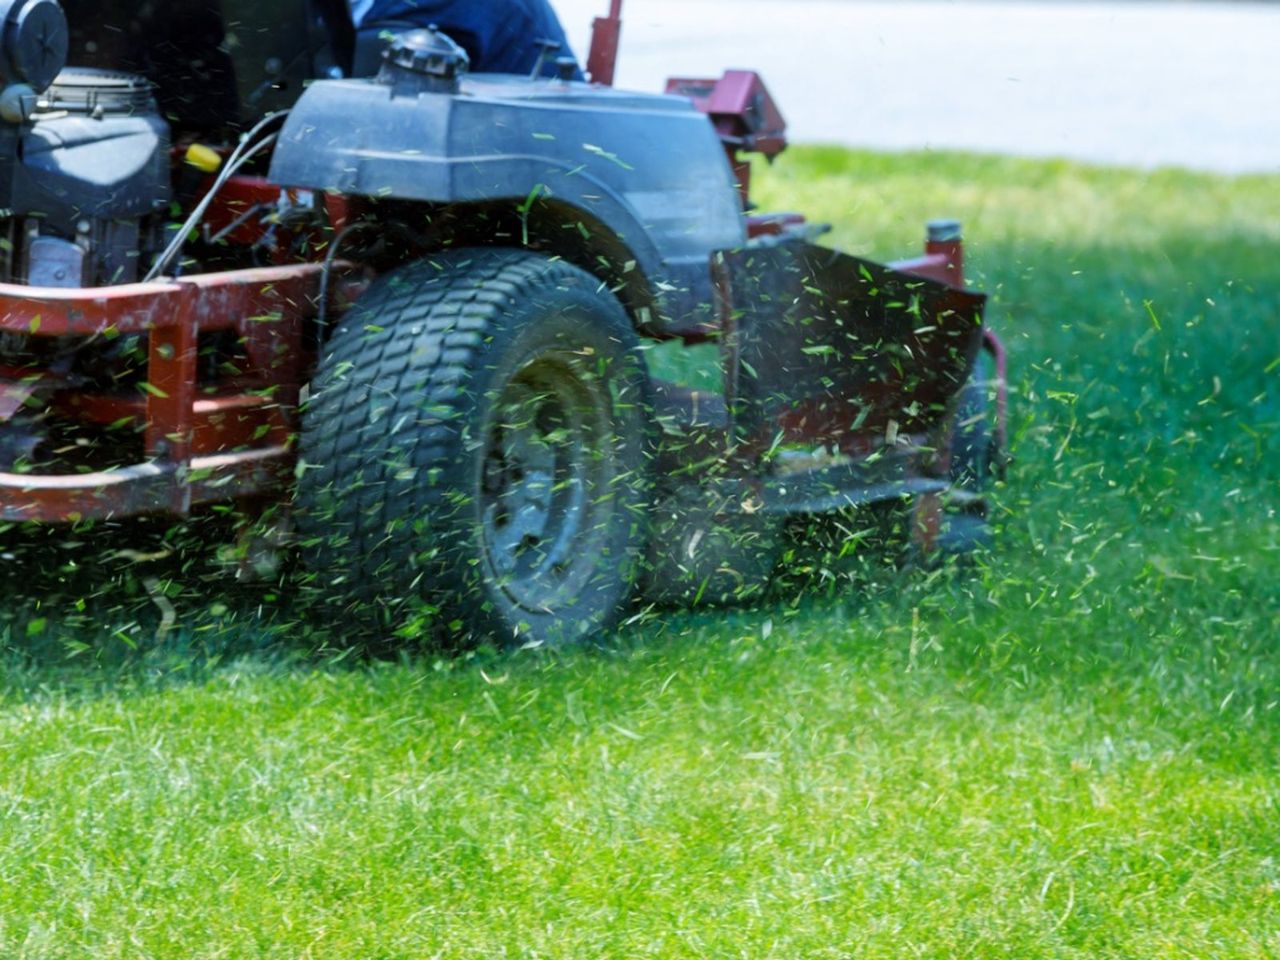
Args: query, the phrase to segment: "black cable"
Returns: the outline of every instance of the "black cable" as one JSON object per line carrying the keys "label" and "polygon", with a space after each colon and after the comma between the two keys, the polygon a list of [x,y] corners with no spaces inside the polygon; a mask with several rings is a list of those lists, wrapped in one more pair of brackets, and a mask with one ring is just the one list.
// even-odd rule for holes
{"label": "black cable", "polygon": [[327,251],[323,262],[320,283],[318,309],[316,319],[316,329],[315,348],[318,356],[323,346],[327,322],[328,294],[332,269],[343,241],[351,234],[365,228],[380,226],[376,220],[360,220],[346,225],[336,234]]}

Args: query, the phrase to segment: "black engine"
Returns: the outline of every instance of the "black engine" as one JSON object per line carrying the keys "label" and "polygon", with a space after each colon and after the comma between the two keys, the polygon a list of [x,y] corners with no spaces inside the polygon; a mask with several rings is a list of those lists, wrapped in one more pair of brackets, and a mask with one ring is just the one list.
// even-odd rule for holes
{"label": "black engine", "polygon": [[0,223],[0,279],[40,286],[67,287],[126,283],[139,279],[144,261],[159,243],[158,231],[170,197],[169,128],[156,105],[150,82],[140,76],[100,69],[66,67],[67,23],[56,0],[0,0]]}

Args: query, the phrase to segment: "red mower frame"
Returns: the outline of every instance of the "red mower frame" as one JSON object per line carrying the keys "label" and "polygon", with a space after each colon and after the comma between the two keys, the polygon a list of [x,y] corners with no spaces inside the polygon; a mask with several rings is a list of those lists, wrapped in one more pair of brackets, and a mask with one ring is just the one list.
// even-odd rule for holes
{"label": "red mower frame", "polygon": [[[299,398],[315,363],[314,324],[319,316],[340,314],[364,279],[363,272],[344,262],[323,262],[324,246],[311,248],[315,261],[199,274],[128,285],[69,289],[0,284],[0,332],[38,338],[80,338],[146,335],[146,372],[141,387],[126,395],[57,388],[58,373],[48,369],[0,367],[0,429],[39,391],[50,392],[57,416],[84,424],[130,426],[141,434],[141,455],[135,462],[63,473],[0,472],[0,522],[73,522],[151,514],[185,515],[200,503],[286,499],[295,474]],[[744,153],[757,152],[771,158],[785,147],[785,124],[756,73],[732,70],[717,81],[671,80],[667,90],[692,96],[718,130],[745,195],[750,183]],[[206,218],[233,243],[244,242],[240,217],[249,204],[280,195],[280,187],[254,177],[232,177]],[[959,235],[944,232],[927,241],[923,256],[889,265],[897,271],[964,288],[964,251]],[[199,374],[198,347],[201,334],[228,330],[242,345],[244,359],[237,373],[204,383]],[[595,83],[611,84],[621,27],[621,0],[612,0],[610,15],[596,20],[588,68]],[[1006,449],[1006,359],[999,339],[988,328],[982,344],[993,360],[997,396],[993,434],[998,451]],[[919,536],[928,542],[936,534],[945,482],[922,486],[917,511]],[[804,230],[804,217],[791,213],[749,218],[747,235],[754,237]],[[719,327],[731,323],[734,310],[732,286],[717,279]],[[348,197],[325,197],[331,223],[337,229],[348,219]],[[933,440],[938,453],[930,472],[945,477],[947,443]],[[706,331],[689,331],[686,340],[705,339]],[[861,438],[850,432],[848,447],[856,449]]]}

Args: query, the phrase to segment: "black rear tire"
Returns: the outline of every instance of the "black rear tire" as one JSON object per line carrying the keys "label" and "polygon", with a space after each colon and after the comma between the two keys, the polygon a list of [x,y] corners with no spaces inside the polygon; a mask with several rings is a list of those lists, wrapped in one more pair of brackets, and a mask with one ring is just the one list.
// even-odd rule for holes
{"label": "black rear tire", "polygon": [[629,319],[615,298],[591,275],[563,262],[523,251],[472,249],[445,252],[379,278],[337,326],[313,384],[302,427],[298,522],[303,558],[318,587],[367,619],[370,610],[384,632],[427,620],[446,628],[450,639],[550,643],[591,637],[609,629],[632,590],[647,537],[649,386],[643,358]]}

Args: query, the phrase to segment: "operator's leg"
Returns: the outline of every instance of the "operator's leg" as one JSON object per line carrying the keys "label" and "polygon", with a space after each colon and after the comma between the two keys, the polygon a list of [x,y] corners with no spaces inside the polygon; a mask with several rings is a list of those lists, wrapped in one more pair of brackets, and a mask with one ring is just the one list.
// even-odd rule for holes
{"label": "operator's leg", "polygon": [[[359,45],[366,48],[371,35],[434,25],[458,43],[469,54],[472,72],[527,74],[535,67],[539,53],[538,41],[549,40],[560,44],[559,51],[546,58],[542,73],[548,76],[555,75],[555,57],[572,56],[563,28],[548,0],[374,0],[366,11],[355,5],[356,14],[363,14],[357,26],[365,42]],[[372,72],[367,61],[357,66],[357,72]],[[583,79],[579,70],[575,78]]]}

